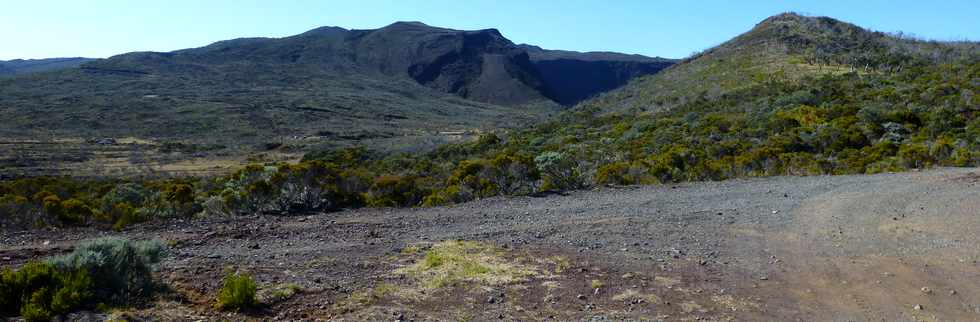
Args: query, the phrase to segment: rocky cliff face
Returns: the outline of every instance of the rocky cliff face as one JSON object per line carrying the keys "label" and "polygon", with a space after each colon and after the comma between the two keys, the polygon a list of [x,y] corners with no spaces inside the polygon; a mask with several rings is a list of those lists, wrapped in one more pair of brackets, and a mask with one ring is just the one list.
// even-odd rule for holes
{"label": "rocky cliff face", "polygon": [[536,46],[526,45],[519,46],[528,52],[530,59],[547,86],[547,90],[553,100],[563,105],[569,106],[596,95],[622,86],[634,78],[646,75],[654,74],[675,63],[677,60],[607,52],[578,52],[554,50],[546,50]]}
{"label": "rocky cliff face", "polygon": [[380,29],[368,32],[361,37],[351,37],[358,62],[369,64],[381,71],[390,74],[404,73],[421,84],[437,90],[458,95],[472,100],[505,105],[514,105],[548,99],[546,89],[540,76],[531,63],[527,54],[503,36],[495,29],[472,31],[461,31],[432,27],[416,22],[400,22]]}

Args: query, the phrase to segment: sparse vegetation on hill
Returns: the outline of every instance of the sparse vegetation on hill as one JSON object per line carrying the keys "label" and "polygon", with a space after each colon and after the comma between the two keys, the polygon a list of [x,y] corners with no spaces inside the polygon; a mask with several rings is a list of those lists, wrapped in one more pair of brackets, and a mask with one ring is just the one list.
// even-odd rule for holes
{"label": "sparse vegetation on hill", "polygon": [[768,19],[749,32],[657,74],[587,102],[547,122],[520,131],[483,135],[474,141],[442,146],[426,154],[374,154],[363,148],[337,149],[308,154],[300,164],[277,163],[249,166],[228,176],[150,181],[116,180],[90,181],[61,178],[24,178],[0,184],[0,221],[11,226],[100,224],[119,229],[142,220],[197,214],[289,214],[357,207],[406,207],[455,203],[498,195],[521,195],[550,190],[578,189],[601,184],[642,184],[757,176],[871,173],[937,166],[975,166],[980,164],[980,100],[977,96],[980,67],[976,44],[923,42],[870,32],[836,20],[787,14]]}

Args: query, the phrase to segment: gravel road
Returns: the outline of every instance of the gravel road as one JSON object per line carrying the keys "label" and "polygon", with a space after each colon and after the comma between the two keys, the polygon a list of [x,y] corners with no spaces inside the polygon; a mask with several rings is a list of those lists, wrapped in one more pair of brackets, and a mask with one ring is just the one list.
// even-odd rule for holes
{"label": "gravel road", "polygon": [[[845,176],[780,177],[683,184],[600,189],[537,197],[492,198],[449,207],[414,209],[366,209],[291,217],[256,216],[172,221],[142,225],[124,232],[101,232],[88,228],[52,231],[10,232],[0,233],[0,253],[6,266],[70,250],[77,241],[104,235],[162,239],[171,242],[171,255],[164,263],[159,275],[177,291],[144,308],[133,308],[133,317],[163,319],[241,319],[454,320],[463,317],[481,320],[597,319],[759,321],[979,321],[980,311],[980,168],[946,168],[907,173]],[[339,309],[337,304],[391,276],[392,270],[410,260],[401,255],[403,247],[456,239],[484,242],[533,259],[560,256],[569,260],[572,269],[553,280],[494,288],[462,286],[444,298],[396,301],[382,300],[357,310]],[[301,294],[257,312],[222,313],[211,310],[211,299],[227,266],[253,271],[262,285],[294,283],[303,287]],[[597,279],[604,281],[602,292],[584,284]],[[630,300],[628,294],[652,294],[647,301]],[[512,299],[500,305],[493,297],[497,292]]]}

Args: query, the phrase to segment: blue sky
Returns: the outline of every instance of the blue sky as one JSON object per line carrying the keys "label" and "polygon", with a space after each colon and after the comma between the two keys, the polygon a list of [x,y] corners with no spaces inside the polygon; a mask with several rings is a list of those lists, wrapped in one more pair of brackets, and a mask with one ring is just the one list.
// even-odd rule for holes
{"label": "blue sky", "polygon": [[319,26],[338,26],[357,29],[377,28],[399,20],[421,21],[431,25],[460,29],[496,28],[514,42],[535,44],[546,48],[584,51],[605,50],[677,58],[711,47],[747,30],[767,16],[787,11],[830,16],[879,31],[901,31],[925,38],[943,40],[980,40],[980,0],[907,1],[903,0],[743,1],[565,0],[504,0],[490,1],[468,0],[398,0],[386,1],[354,0],[339,1],[177,0],[151,1],[129,0],[32,0],[0,0],[0,59],[78,56],[103,57],[131,51],[165,51],[202,46],[215,41],[240,37],[281,37],[300,33]]}

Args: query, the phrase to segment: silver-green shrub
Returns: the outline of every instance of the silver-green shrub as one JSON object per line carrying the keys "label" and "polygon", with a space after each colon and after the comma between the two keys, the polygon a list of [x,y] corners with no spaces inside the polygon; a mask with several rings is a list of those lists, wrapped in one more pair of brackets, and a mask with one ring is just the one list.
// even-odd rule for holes
{"label": "silver-green shrub", "polygon": [[70,254],[49,259],[49,263],[62,270],[67,271],[85,270],[92,279],[97,296],[117,301],[122,301],[131,297],[146,295],[153,290],[152,273],[166,253],[166,246],[161,242],[156,240],[146,241],[132,241],[127,239],[114,237],[107,237],[93,240],[83,243]]}

